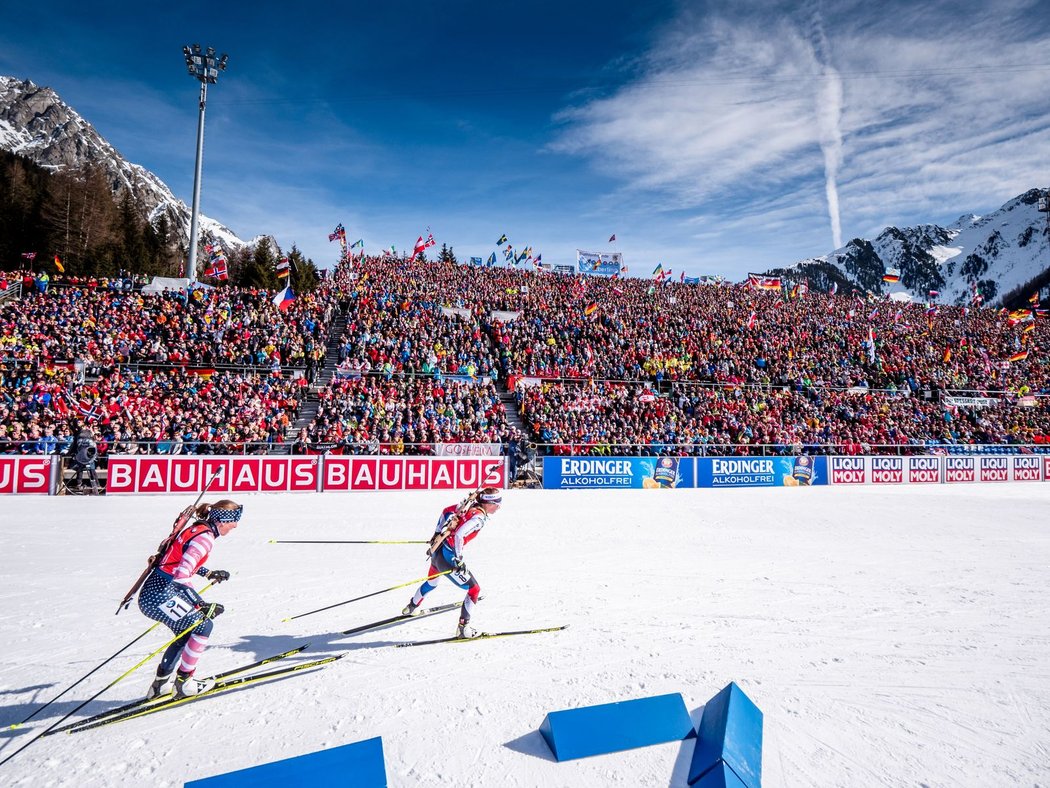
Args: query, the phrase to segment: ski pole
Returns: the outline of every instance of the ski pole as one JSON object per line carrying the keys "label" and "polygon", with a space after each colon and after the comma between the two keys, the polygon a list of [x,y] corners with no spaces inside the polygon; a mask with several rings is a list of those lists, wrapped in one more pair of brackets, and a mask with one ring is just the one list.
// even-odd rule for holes
{"label": "ski pole", "polygon": [[160,622],[156,622],[146,630],[90,671],[63,690],[56,696],[39,707],[23,720],[21,722],[10,725],[8,729],[15,730],[28,722],[39,713],[54,703],[69,691],[78,685],[123,652],[158,626]]}
{"label": "ski pole", "polygon": [[269,540],[269,544],[429,544],[424,540]]}
{"label": "ski pole", "polygon": [[351,599],[324,607],[286,618],[282,619],[282,623],[286,622],[361,600],[394,590],[425,581],[434,577],[448,574],[453,570],[447,570],[436,574],[414,579],[385,589],[370,593]]}
{"label": "ski pole", "polygon": [[19,753],[60,725],[85,706],[99,697],[159,653],[178,640],[189,633],[199,625],[199,620],[176,635],[156,650],[144,658],[92,696],[77,706],[57,721],[31,739],[18,749],[0,761],[0,766],[6,763]]}

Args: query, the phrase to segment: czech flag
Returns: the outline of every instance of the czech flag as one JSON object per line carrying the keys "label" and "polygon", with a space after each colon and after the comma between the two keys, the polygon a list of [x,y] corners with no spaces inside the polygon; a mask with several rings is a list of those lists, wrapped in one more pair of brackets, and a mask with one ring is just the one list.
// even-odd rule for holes
{"label": "czech flag", "polygon": [[287,286],[276,294],[272,300],[272,302],[279,310],[284,311],[288,309],[295,300],[295,295],[291,287]]}

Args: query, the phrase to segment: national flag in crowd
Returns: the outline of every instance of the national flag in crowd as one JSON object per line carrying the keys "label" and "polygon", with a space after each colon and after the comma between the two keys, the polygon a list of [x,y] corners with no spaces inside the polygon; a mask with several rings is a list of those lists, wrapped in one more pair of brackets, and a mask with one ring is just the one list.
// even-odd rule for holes
{"label": "national flag in crowd", "polygon": [[1021,361],[1026,359],[1030,353],[1027,349],[1023,351],[1019,351],[1008,357],[1008,361],[1012,363]]}
{"label": "national flag in crowd", "polygon": [[879,308],[876,306],[869,315],[869,320],[873,320],[874,319],[878,316],[879,312]]}
{"label": "national flag in crowd", "polygon": [[279,308],[282,312],[287,310],[291,306],[295,299],[295,294],[290,286],[286,286],[283,290],[277,292],[272,301],[273,304]]}
{"label": "national flag in crowd", "polygon": [[1037,291],[1030,296],[1028,300],[1030,304],[1034,306],[1039,306],[1040,300],[1039,296],[1039,292]]}
{"label": "national flag in crowd", "polygon": [[867,346],[869,361],[872,365],[876,363],[876,358],[875,333],[872,327],[869,326],[868,335],[868,348]]}
{"label": "national flag in crowd", "polygon": [[609,239],[608,242],[611,243],[616,241],[616,235],[614,234],[612,234]]}
{"label": "national flag in crowd", "polygon": [[585,316],[590,316],[595,313],[598,307],[596,303],[592,302],[585,307],[584,312]]}
{"label": "national flag in crowd", "polygon": [[947,363],[950,362],[952,356],[952,352],[950,347],[945,349],[943,357],[943,363]]}
{"label": "national flag in crowd", "polygon": [[487,266],[492,267],[496,265],[497,261],[496,253],[492,252],[489,257],[487,261]]}
{"label": "national flag in crowd", "polygon": [[430,232],[428,227],[428,233],[424,248],[429,248],[437,244],[435,240],[433,236]]}
{"label": "national flag in crowd", "polygon": [[54,263],[56,270],[60,273],[64,273],[65,269],[58,255],[54,255]]}
{"label": "national flag in crowd", "polygon": [[888,283],[897,283],[900,279],[900,273],[899,269],[894,269],[887,269],[882,278],[882,281]]}
{"label": "national flag in crowd", "polygon": [[929,290],[928,293],[928,297],[932,299],[932,298],[936,298],[940,295],[939,291],[935,290]]}
{"label": "national flag in crowd", "polygon": [[652,276],[658,278],[663,275],[663,269],[662,264],[657,264],[652,273]]}
{"label": "national flag in crowd", "polygon": [[26,252],[21,254],[22,259],[26,259],[32,263],[37,255],[36,252]]}
{"label": "national flag in crowd", "polygon": [[536,255],[533,259],[534,264],[538,267],[541,264],[542,260],[542,254],[538,254],[540,255]]}
{"label": "national flag in crowd", "polygon": [[931,304],[926,308],[926,315],[929,319],[935,317],[938,313],[938,309],[937,305]]}
{"label": "national flag in crowd", "polygon": [[755,310],[752,310],[747,321],[747,328],[750,329],[755,325],[757,318],[757,314]]}
{"label": "national flag in crowd", "polygon": [[828,291],[829,295],[836,295],[838,288],[837,282],[833,282],[830,286]]}
{"label": "national flag in crowd", "polygon": [[1029,322],[1022,330],[1022,334],[1026,335],[1034,332],[1036,327],[1034,322]]}
{"label": "national flag in crowd", "polygon": [[427,247],[421,234],[418,238],[413,250],[412,257],[414,258],[420,254],[422,254]]}
{"label": "national flag in crowd", "polygon": [[290,274],[290,261],[288,257],[281,257],[276,264],[276,274],[278,278],[288,277]]}
{"label": "national flag in crowd", "polygon": [[778,277],[769,277],[761,276],[749,273],[747,284],[750,287],[762,290],[781,290],[781,279]]}
{"label": "national flag in crowd", "polygon": [[495,244],[498,246],[500,246],[508,241],[506,234],[502,234]]}
{"label": "national flag in crowd", "polygon": [[204,276],[213,277],[221,281],[228,280],[227,260],[223,257],[218,259],[213,259],[208,268],[204,271]]}
{"label": "national flag in crowd", "polygon": [[342,224],[340,223],[333,232],[329,234],[329,242],[334,241],[338,239],[342,239],[345,243],[345,230]]}
{"label": "national flag in crowd", "polygon": [[359,239],[353,243],[350,247],[351,249],[358,248],[363,248],[363,239]]}

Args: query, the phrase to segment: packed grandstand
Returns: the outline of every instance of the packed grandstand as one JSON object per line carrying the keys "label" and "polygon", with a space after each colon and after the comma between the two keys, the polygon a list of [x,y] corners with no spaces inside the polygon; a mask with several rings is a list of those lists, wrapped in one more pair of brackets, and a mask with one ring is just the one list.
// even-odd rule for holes
{"label": "packed grandstand", "polygon": [[1003,310],[893,301],[865,294],[773,290],[723,282],[689,283],[477,267],[385,256],[346,260],[315,289],[278,308],[270,291],[231,287],[144,292],[142,280],[55,278],[43,284],[8,273],[0,297],[0,453],[63,454],[84,424],[96,432],[100,453],[209,454],[252,453],[431,454],[437,444],[486,443],[508,454],[677,455],[847,454],[972,451],[994,444],[1018,452],[1042,451],[1050,436],[1050,371],[1038,349],[1048,342],[1045,322],[1037,310]]}

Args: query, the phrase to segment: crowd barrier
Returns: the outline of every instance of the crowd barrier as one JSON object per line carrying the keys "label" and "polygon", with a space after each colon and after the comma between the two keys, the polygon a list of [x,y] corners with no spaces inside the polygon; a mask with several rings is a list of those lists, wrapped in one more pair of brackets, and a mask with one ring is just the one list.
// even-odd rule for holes
{"label": "crowd barrier", "polygon": [[[610,457],[567,456],[543,458],[543,489],[637,489],[769,487],[1035,482],[1050,481],[1050,455],[903,456],[798,456],[788,457]],[[508,487],[507,457],[278,456],[189,456],[113,455],[109,459],[105,494],[196,493],[211,479],[210,492],[335,492],[472,489],[482,486]],[[0,494],[55,494],[60,486],[61,462],[50,456],[0,456]]]}
{"label": "crowd barrier", "polygon": [[[348,492],[394,490],[431,490],[475,489],[481,486],[507,487],[507,459],[500,457],[282,456],[169,456],[113,455],[108,458],[106,495],[200,492],[206,484],[210,493],[301,492]],[[0,493],[55,495],[59,487],[61,463],[53,457],[0,457]]]}

